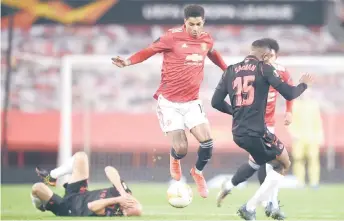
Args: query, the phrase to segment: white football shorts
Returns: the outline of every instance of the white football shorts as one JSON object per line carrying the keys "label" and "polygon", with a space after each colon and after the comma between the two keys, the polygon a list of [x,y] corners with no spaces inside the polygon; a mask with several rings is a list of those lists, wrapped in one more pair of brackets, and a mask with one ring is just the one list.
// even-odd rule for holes
{"label": "white football shorts", "polygon": [[186,128],[191,129],[196,126],[200,125],[204,123],[208,123],[208,120],[204,111],[203,105],[202,101],[198,99],[196,100],[181,103],[177,102],[172,102],[166,99],[161,95],[159,95],[157,105],[157,114],[162,131],[165,133],[176,130],[185,130]]}

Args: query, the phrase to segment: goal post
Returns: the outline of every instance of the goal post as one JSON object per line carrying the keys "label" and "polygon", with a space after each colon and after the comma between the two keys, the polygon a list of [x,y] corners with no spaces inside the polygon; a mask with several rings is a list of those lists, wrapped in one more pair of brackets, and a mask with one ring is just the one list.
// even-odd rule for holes
{"label": "goal post", "polygon": [[[61,61],[60,92],[60,131],[58,155],[58,165],[60,165],[72,156],[73,149],[72,140],[72,125],[73,103],[73,82],[74,70],[81,70],[89,72],[96,72],[95,75],[101,73],[103,69],[110,76],[116,72],[120,76],[123,69],[120,70],[112,65],[111,59],[112,55],[69,55],[63,57]],[[344,56],[288,56],[278,58],[278,63],[290,69],[296,83],[301,73],[314,73],[318,75],[324,75],[338,73],[344,69]],[[131,72],[134,76],[137,71],[137,77],[145,77],[149,75],[159,80],[162,61],[162,56],[155,56],[139,64],[125,68],[126,72]],[[208,59],[205,60],[205,76],[211,76],[212,81],[218,82],[222,71],[217,67]],[[243,60],[244,56],[225,56],[224,59],[228,65]],[[87,149],[92,148],[90,139],[86,139],[84,145]],[[216,85],[209,83],[209,93],[214,90]],[[334,159],[333,154],[328,154],[331,159],[331,163]],[[84,136],[87,137],[88,130],[86,127]],[[331,146],[328,153],[334,153]],[[90,127],[89,122],[84,126]],[[152,90],[157,88],[157,84]],[[149,72],[146,76],[145,72]],[[126,58],[127,56],[122,56]]]}

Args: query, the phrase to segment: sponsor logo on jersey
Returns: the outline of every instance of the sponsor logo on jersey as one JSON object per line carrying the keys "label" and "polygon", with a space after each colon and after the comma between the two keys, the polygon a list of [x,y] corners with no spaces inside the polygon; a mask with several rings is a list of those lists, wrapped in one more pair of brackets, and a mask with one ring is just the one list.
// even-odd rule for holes
{"label": "sponsor logo on jersey", "polygon": [[192,54],[187,56],[186,56],[185,60],[188,61],[196,62],[200,62],[204,60],[203,56],[199,54]]}

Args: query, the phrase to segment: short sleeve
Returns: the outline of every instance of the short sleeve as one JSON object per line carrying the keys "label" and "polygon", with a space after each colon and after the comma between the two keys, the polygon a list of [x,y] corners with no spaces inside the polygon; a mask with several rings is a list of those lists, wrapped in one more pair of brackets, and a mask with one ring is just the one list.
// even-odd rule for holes
{"label": "short sleeve", "polygon": [[162,52],[169,51],[172,49],[173,38],[174,37],[169,34],[168,33],[160,37],[151,44],[150,47],[152,50],[158,53]]}
{"label": "short sleeve", "polygon": [[281,83],[283,83],[279,74],[276,69],[272,66],[268,64],[262,64],[261,69],[263,77],[265,78],[270,85],[274,88],[278,87]]}

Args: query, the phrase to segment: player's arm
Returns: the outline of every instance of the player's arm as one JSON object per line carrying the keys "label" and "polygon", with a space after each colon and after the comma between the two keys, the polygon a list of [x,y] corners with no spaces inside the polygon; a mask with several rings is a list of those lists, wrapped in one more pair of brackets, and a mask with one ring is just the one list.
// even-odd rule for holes
{"label": "player's arm", "polygon": [[115,197],[103,199],[96,200],[88,203],[88,209],[94,213],[98,215],[105,215],[106,209],[106,208],[116,204],[123,204],[123,197],[121,196],[117,197]]}
{"label": "player's arm", "polygon": [[212,48],[213,49],[210,49],[207,55],[210,60],[216,65],[222,69],[224,72],[227,68],[227,66],[220,53],[216,50]]}
{"label": "player's arm", "polygon": [[119,204],[121,207],[123,211],[123,215],[128,216],[140,216],[142,212],[142,207],[135,199],[131,197],[127,197],[119,196],[120,197],[115,197],[103,199],[96,200],[88,203],[88,209],[94,213],[100,216],[113,216],[117,214],[114,214],[113,206],[117,204]]}
{"label": "player's arm", "polygon": [[122,196],[128,195],[127,194],[127,193],[124,189],[121,182],[120,176],[118,172],[115,168],[111,166],[107,166],[106,168],[105,166],[105,173],[110,182],[111,182],[121,195]]}
{"label": "player's arm", "polygon": [[[289,72],[287,70],[283,73],[282,77],[283,81],[290,85],[293,85],[293,82]],[[286,100],[286,113],[292,113],[293,103],[293,101],[291,100]]]}
{"label": "player's arm", "polygon": [[300,82],[297,86],[293,86],[286,83],[281,80],[276,70],[271,65],[267,64],[263,64],[260,68],[262,73],[264,77],[272,87],[276,89],[286,100],[292,100],[296,98],[302,94],[307,88],[307,84],[312,82],[313,78],[309,75],[303,75],[300,80]]}
{"label": "player's arm", "polygon": [[230,114],[228,115],[233,115],[233,110],[232,106],[228,104],[225,100],[225,99],[228,94],[226,86],[227,77],[227,69],[223,74],[222,78],[221,79],[216,88],[212,98],[211,103],[212,107],[218,110],[223,113]]}
{"label": "player's arm", "polygon": [[119,67],[123,67],[133,65],[139,63],[140,63],[146,60],[157,53],[166,52],[171,50],[172,46],[171,41],[172,43],[173,38],[170,34],[165,34],[152,43],[150,46],[139,51],[134,54],[127,59],[124,59],[120,57],[112,58],[112,63]]}
{"label": "player's arm", "polygon": [[[292,114],[293,104],[293,100],[286,100],[286,110],[284,122],[285,125],[290,125],[292,122]],[[290,85],[293,85],[293,82],[289,72],[286,70],[281,73],[283,73],[282,76],[283,81]]]}

